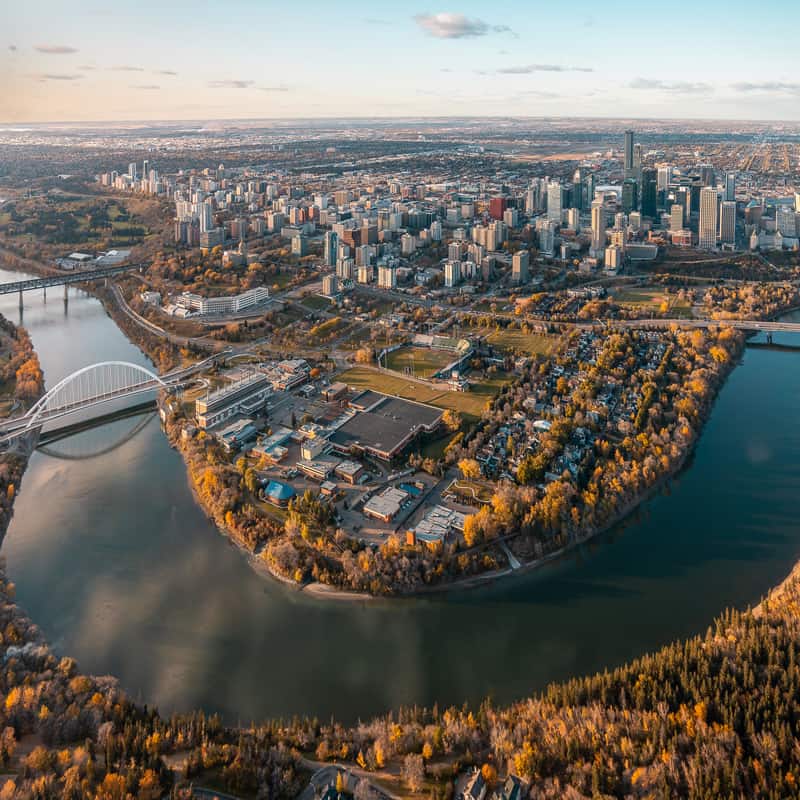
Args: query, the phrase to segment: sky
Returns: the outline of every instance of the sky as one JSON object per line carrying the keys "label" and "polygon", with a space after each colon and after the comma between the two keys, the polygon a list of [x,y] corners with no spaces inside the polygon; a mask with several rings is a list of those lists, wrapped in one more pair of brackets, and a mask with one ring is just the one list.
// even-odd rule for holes
{"label": "sky", "polygon": [[683,0],[658,3],[624,0],[585,1],[519,0],[380,3],[357,0],[215,0],[124,0],[115,3],[78,0],[0,0],[0,122],[17,122],[339,117],[539,116],[800,120],[800,49],[796,44],[800,5],[796,0]]}

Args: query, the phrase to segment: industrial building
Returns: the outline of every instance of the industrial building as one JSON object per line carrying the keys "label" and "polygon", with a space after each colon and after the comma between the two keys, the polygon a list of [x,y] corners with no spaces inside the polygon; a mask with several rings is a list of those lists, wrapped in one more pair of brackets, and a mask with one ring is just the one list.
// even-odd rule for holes
{"label": "industrial building", "polygon": [[343,454],[367,454],[388,462],[397,456],[420,434],[433,432],[441,422],[443,411],[432,406],[383,394],[367,389],[349,402],[351,407],[359,412],[344,423],[331,435],[330,440],[334,450]]}

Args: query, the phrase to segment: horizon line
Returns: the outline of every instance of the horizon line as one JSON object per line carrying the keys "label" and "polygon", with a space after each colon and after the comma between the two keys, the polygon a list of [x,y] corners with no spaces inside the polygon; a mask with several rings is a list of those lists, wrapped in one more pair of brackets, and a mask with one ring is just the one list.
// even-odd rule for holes
{"label": "horizon line", "polygon": [[199,122],[267,122],[276,123],[322,121],[400,121],[506,120],[532,120],[547,121],[566,120],[575,121],[584,120],[591,121],[696,122],[713,122],[763,124],[800,124],[800,119],[762,118],[707,117],[689,116],[684,117],[650,116],[544,115],[485,114],[477,115],[429,115],[421,114],[397,116],[365,115],[334,115],[267,117],[146,117],[126,119],[68,119],[0,121],[0,126],[7,127],[61,125],[107,125],[116,126],[134,124],[159,124]]}

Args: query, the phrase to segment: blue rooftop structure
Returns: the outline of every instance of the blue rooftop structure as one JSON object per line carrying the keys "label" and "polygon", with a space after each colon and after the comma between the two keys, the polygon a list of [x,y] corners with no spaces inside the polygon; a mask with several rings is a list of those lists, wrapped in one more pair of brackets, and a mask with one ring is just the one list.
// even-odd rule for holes
{"label": "blue rooftop structure", "polygon": [[286,506],[295,495],[295,492],[292,486],[275,480],[271,480],[265,490],[265,496],[268,501],[280,506]]}

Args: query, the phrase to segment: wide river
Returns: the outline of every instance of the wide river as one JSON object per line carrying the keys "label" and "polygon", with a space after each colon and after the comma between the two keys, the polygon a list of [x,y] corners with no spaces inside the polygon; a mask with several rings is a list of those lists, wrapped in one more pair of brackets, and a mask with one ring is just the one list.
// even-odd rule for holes
{"label": "wide river", "polygon": [[[723,390],[688,469],[628,523],[537,572],[508,579],[478,591],[399,602],[322,602],[255,574],[243,555],[221,536],[193,502],[180,456],[170,449],[154,415],[120,421],[55,444],[32,457],[2,549],[21,604],[42,629],[57,653],[76,657],[84,671],[115,675],[132,696],[167,711],[199,708],[221,712],[229,722],[299,714],[353,721],[406,704],[477,702],[488,693],[503,702],[522,697],[553,681],[614,666],[674,639],[702,632],[724,607],[750,605],[786,575],[800,554],[798,503],[800,496],[800,353],[749,350]],[[148,363],[92,298],[72,289],[66,310],[61,291],[52,291],[46,305],[37,293],[28,294],[22,320],[31,333],[49,385],[81,366],[111,358]],[[0,296],[0,313],[19,322],[18,296]],[[0,281],[19,279],[19,274],[0,271]]]}

